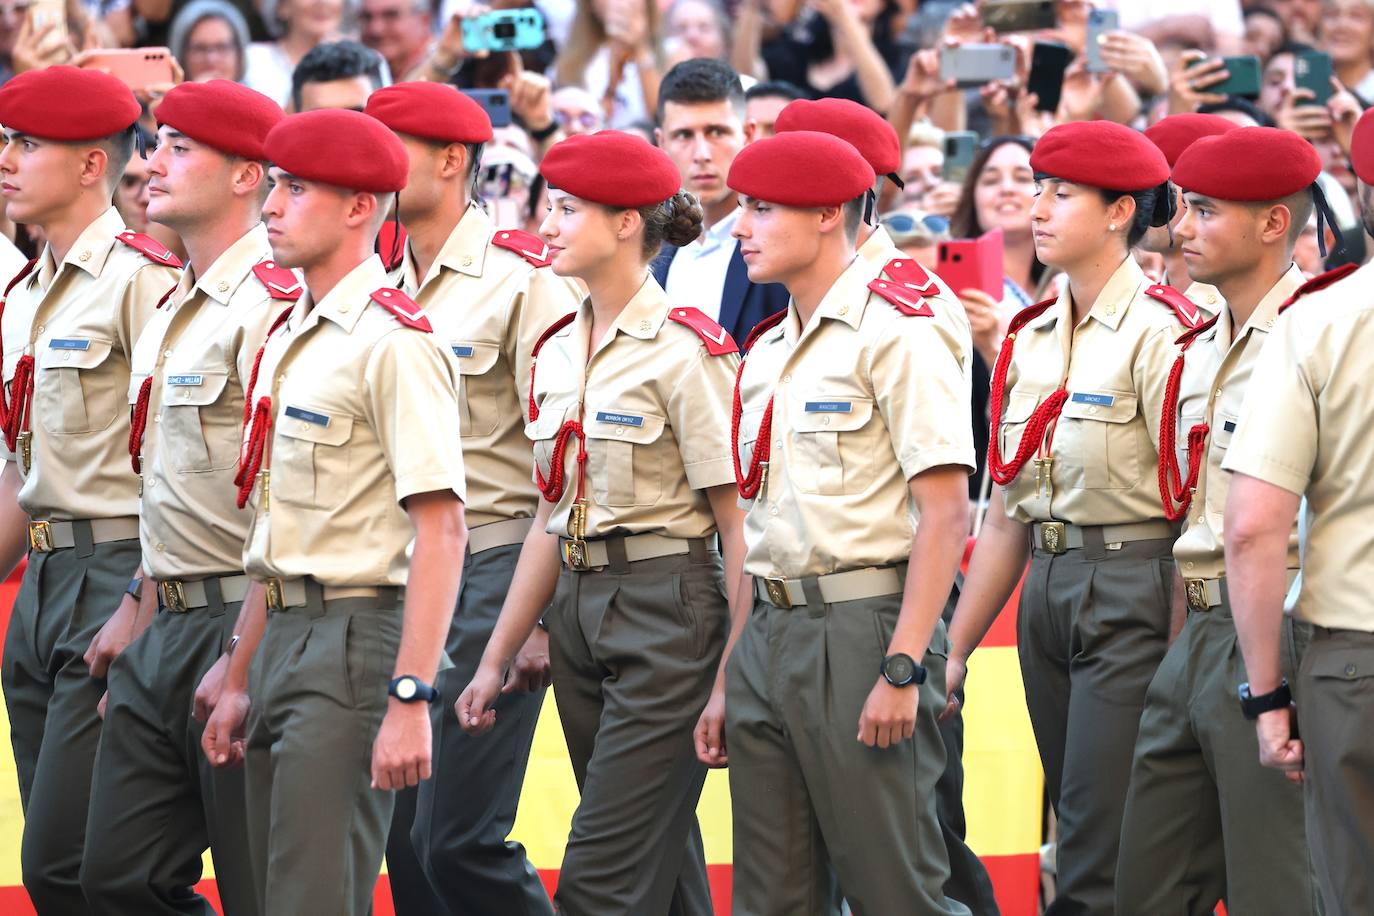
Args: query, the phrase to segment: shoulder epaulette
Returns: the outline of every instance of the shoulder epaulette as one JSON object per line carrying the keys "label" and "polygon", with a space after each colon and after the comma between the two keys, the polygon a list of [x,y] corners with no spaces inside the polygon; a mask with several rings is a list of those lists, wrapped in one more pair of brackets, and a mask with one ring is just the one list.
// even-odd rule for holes
{"label": "shoulder epaulette", "polygon": [[1204,322],[1205,316],[1202,310],[1182,293],[1173,287],[1162,284],[1155,284],[1148,287],[1145,291],[1146,295],[1170,307],[1183,325],[1190,329],[1195,329]]}
{"label": "shoulder epaulette", "polygon": [[889,261],[883,269],[889,278],[925,296],[932,295],[939,291],[935,281],[927,271],[914,259],[903,258]]}
{"label": "shoulder epaulette", "polygon": [[708,353],[713,356],[719,356],[740,352],[737,344],[726,330],[704,313],[695,308],[672,307],[668,313],[668,318],[689,328],[699,336],[705,345]]}
{"label": "shoulder epaulette", "polygon": [[1185,332],[1176,339],[1175,343],[1182,346],[1186,349],[1193,341],[1215,326],[1219,319],[1220,315],[1216,315],[1196,327],[1192,328]]}
{"label": "shoulder epaulette", "polygon": [[1013,335],[1030,322],[1041,316],[1047,310],[1057,303],[1057,297],[1053,297],[1034,305],[1023,308],[1012,317],[1009,323],[1007,337]]}
{"label": "shoulder epaulette", "polygon": [[1344,264],[1309,280],[1297,289],[1279,308],[1277,313],[1281,314],[1298,300],[1304,296],[1325,288],[1344,278],[1359,268],[1357,264]]}
{"label": "shoulder epaulette", "polygon": [[172,251],[150,236],[130,231],[126,231],[115,236],[119,241],[143,254],[155,263],[178,268],[183,267],[182,263]]}
{"label": "shoulder epaulette", "polygon": [[300,281],[290,269],[279,266],[273,261],[269,260],[256,264],[252,269],[252,274],[267,288],[270,298],[284,300],[298,300],[303,291],[303,287]]}
{"label": "shoulder epaulette", "polygon": [[433,329],[429,321],[417,303],[403,292],[397,289],[384,287],[371,292],[370,299],[384,308],[406,326],[431,334]]}
{"label": "shoulder epaulette", "polygon": [[576,316],[576,312],[569,312],[553,322],[541,335],[536,341],[531,354],[532,358],[536,358],[548,340],[572,322]]}
{"label": "shoulder epaulette", "polygon": [[869,282],[868,289],[890,303],[903,315],[933,317],[935,313],[920,293],[904,284],[878,278]]}
{"label": "shoulder epaulette", "polygon": [[756,324],[746,338],[742,348],[742,352],[748,352],[757,340],[770,330],[780,324],[786,317],[789,309],[785,308],[764,318]]}
{"label": "shoulder epaulette", "polygon": [[552,261],[548,246],[539,236],[524,231],[511,229],[496,231],[491,241],[494,246],[514,252],[535,267],[548,267]]}

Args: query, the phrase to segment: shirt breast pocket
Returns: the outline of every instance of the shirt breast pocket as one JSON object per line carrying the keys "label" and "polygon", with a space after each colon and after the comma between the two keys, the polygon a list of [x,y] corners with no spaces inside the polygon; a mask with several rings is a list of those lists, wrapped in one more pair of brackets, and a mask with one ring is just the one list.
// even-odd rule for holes
{"label": "shirt breast pocket", "polygon": [[[550,406],[541,407],[538,418],[525,426],[525,434],[532,444],[534,461],[538,471],[544,480],[549,480],[552,472],[552,461],[557,435],[564,423],[564,411]],[[575,439],[569,439],[568,449],[575,451],[577,444]]]}
{"label": "shirt breast pocket", "polygon": [[[282,503],[316,509],[333,509],[341,503],[347,491],[350,478],[349,442],[354,421],[351,416],[323,414],[312,409],[287,407],[278,418],[271,459],[271,499]],[[297,410],[318,417],[329,417],[325,423],[292,415]]]}
{"label": "shirt breast pocket", "polygon": [[1228,448],[1236,430],[1238,415],[1219,410],[1214,418],[1214,422],[1209,430],[1209,435],[1217,447],[1223,451]]}
{"label": "shirt breast pocket", "polygon": [[34,389],[34,412],[44,429],[54,434],[71,434],[97,431],[107,429],[119,414],[124,396],[116,385],[111,384],[112,341],[95,338],[53,339],[39,351]]}
{"label": "shirt breast pocket", "polygon": [[497,391],[502,381],[487,376],[500,355],[499,345],[491,342],[451,341],[450,348],[458,368],[460,383],[460,426],[463,437],[488,436],[496,430],[499,421]]}
{"label": "shirt breast pocket", "polygon": [[[1105,392],[1076,400],[1072,394],[1064,406],[1061,417],[1073,421],[1074,431],[1061,428],[1056,434],[1065,440],[1063,463],[1072,484],[1085,489],[1123,489],[1136,486],[1141,482],[1143,466],[1141,439],[1146,436],[1143,426],[1134,422],[1138,412],[1138,399],[1134,393]],[[1057,446],[1052,453],[1059,453]]]}
{"label": "shirt breast pocket", "polygon": [[1022,391],[1013,391],[1002,414],[1000,427],[997,432],[1001,457],[1004,462],[1009,462],[1020,447],[1027,424],[1039,402],[1039,398],[1033,393]]}
{"label": "shirt breast pocket", "polygon": [[791,426],[793,461],[789,462],[788,475],[801,492],[828,495],[837,495],[857,492],[870,484],[872,476],[872,457],[874,446],[863,433],[872,418],[873,404],[871,399],[817,397],[794,405]]}
{"label": "shirt breast pocket", "polygon": [[631,413],[614,410],[589,410],[584,425],[588,441],[589,470],[592,495],[595,500],[607,506],[643,506],[655,503],[662,493],[663,449],[657,445],[665,427],[665,417],[639,411]]}
{"label": "shirt breast pocket", "polygon": [[220,369],[171,374],[165,377],[163,398],[163,432],[172,469],[177,472],[203,472],[226,469],[235,465],[238,455],[238,439],[241,421],[241,411],[235,412],[222,403],[228,380],[228,371]]}

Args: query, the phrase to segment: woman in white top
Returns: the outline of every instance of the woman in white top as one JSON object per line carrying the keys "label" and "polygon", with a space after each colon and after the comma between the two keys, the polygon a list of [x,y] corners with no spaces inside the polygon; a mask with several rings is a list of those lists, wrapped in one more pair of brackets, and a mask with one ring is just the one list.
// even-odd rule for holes
{"label": "woman in white top", "polygon": [[290,103],[292,72],[303,57],[318,44],[341,36],[345,18],[351,19],[356,9],[356,0],[280,0],[275,6],[268,0],[263,16],[273,22],[280,35],[275,41],[256,42],[248,46],[244,84],[270,97],[284,107]]}

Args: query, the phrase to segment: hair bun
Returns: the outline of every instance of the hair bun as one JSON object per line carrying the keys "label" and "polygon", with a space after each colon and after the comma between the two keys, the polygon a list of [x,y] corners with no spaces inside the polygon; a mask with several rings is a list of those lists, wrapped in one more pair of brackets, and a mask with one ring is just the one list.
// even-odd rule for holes
{"label": "hair bun", "polygon": [[663,205],[667,219],[664,236],[665,241],[676,247],[681,247],[690,243],[700,236],[704,222],[704,214],[702,208],[696,198],[688,192],[680,190]]}
{"label": "hair bun", "polygon": [[1154,228],[1162,227],[1171,223],[1176,211],[1176,191],[1170,182],[1166,181],[1165,183],[1156,188],[1151,216],[1149,225]]}

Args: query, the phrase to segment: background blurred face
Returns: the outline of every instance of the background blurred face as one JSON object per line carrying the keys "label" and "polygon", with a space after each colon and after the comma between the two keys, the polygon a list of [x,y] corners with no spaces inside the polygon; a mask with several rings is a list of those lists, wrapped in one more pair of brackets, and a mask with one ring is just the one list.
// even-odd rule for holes
{"label": "background blurred face", "polygon": [[22,26],[30,4],[29,0],[0,0],[0,54],[8,55],[12,52],[15,40]]}
{"label": "background blurred face", "polygon": [[1337,63],[1353,63],[1361,61],[1367,64],[1374,63],[1370,58],[1374,50],[1374,11],[1365,0],[1330,0],[1321,22],[1321,37],[1323,47]]}
{"label": "background blurred face", "polygon": [[1258,56],[1263,63],[1283,44],[1284,37],[1281,24],[1272,17],[1264,14],[1250,13],[1244,19],[1243,53]]}
{"label": "background blurred face", "polygon": [[1291,92],[1295,89],[1294,74],[1295,57],[1290,53],[1284,53],[1273,56],[1265,67],[1262,80],[1261,91],[1258,101],[1259,106],[1272,116],[1279,110],[1286,92]]}
{"label": "background blurred face", "polygon": [[1003,143],[989,157],[974,186],[974,205],[978,223],[984,232],[1000,226],[1007,238],[1024,237],[1031,229],[1031,211],[1035,190],[1034,174],[1030,166],[1030,153],[1017,143]]}
{"label": "background blurred face", "polygon": [[404,79],[404,74],[396,74],[396,65],[405,63],[427,45],[430,39],[430,17],[418,9],[415,0],[362,0],[359,17],[361,26],[360,42],[381,54],[393,67],[393,79]]}
{"label": "background blurred face", "polygon": [[791,100],[775,96],[762,96],[746,101],[746,122],[753,125],[752,142],[775,135],[775,122],[780,112]]}
{"label": "background blurred face", "polygon": [[231,158],[164,126],[158,132],[157,147],[146,163],[147,185],[146,218],[180,232],[199,222],[218,217],[232,196]]}
{"label": "background blurred face", "polygon": [[150,200],[148,187],[149,181],[148,163],[135,152],[129,161],[115,191],[113,202],[127,227],[137,232],[146,232],[148,224],[147,208]]}
{"label": "background blurred face", "polygon": [[669,35],[683,43],[689,58],[723,58],[726,53],[726,39],[715,11],[709,4],[695,0],[680,0],[671,9],[667,24]]}
{"label": "background blurred face", "polygon": [[1271,0],[1270,5],[1279,15],[1290,32],[1295,38],[1316,33],[1322,14],[1322,0]]}
{"label": "background blurred face", "polygon": [[938,147],[923,144],[909,147],[903,155],[901,176],[905,185],[902,194],[902,199],[911,203],[916,203],[926,194],[940,185],[942,181],[944,158],[943,150]]}
{"label": "background blurred face", "polygon": [[567,136],[595,133],[604,126],[601,112],[596,100],[589,92],[579,87],[566,87],[555,92],[552,97],[555,116]]}
{"label": "background blurred face", "polygon": [[373,89],[372,80],[366,76],[359,76],[321,82],[306,82],[301,87],[301,101],[300,112],[322,109],[349,109],[362,112]]}
{"label": "background blurred face", "polygon": [[539,228],[539,233],[549,246],[552,259],[551,267],[557,275],[579,277],[592,273],[616,255],[618,249],[617,230],[617,218],[620,211],[613,211],[601,205],[575,197],[559,190],[548,191],[549,209]]}
{"label": "background blurred face", "polygon": [[351,208],[354,193],[323,184],[299,179],[273,166],[269,173],[273,184],[263,207],[263,217],[274,259],[282,266],[307,270],[326,260],[342,242],[345,228],[344,220]]}
{"label": "background blurred face", "polygon": [[0,151],[0,193],[5,203],[7,217],[14,222],[41,225],[58,215],[76,199],[85,147],[28,137],[6,130],[4,136],[6,143]]}
{"label": "background blurred face", "polygon": [[739,242],[739,248],[751,282],[786,282],[815,262],[821,246],[818,225],[821,211],[789,207],[746,198],[732,234]]}
{"label": "background blurred face", "polygon": [[725,180],[734,159],[744,145],[744,129],[740,116],[728,101],[699,104],[682,104],[667,102],[664,107],[663,123],[659,131],[659,144],[673,160],[682,177],[684,189],[696,195],[705,207],[717,204],[731,197],[733,193],[726,185]]}
{"label": "background blurred face", "polygon": [[[1036,184],[1037,192],[1030,211],[1036,255],[1044,265],[1067,270],[1088,259],[1099,257],[1111,234],[1107,205],[1097,189],[1049,178]],[[1118,223],[1117,232],[1124,230]]]}
{"label": "background blurred face", "polygon": [[187,38],[184,63],[186,78],[191,81],[206,81],[212,79],[236,80],[240,71],[240,56],[233,28],[223,19],[211,16],[202,19],[193,26]]}
{"label": "background blurred face", "polygon": [[1195,281],[1214,285],[1253,271],[1258,260],[1259,250],[1257,243],[1267,210],[1233,202],[1215,200],[1193,193],[1184,193],[1184,200],[1186,208],[1175,229],[1176,243],[1187,264],[1189,274]]}
{"label": "background blurred face", "polygon": [[338,33],[342,23],[343,13],[343,0],[285,0],[284,6],[279,11],[289,30],[299,34],[324,38],[332,36]]}

